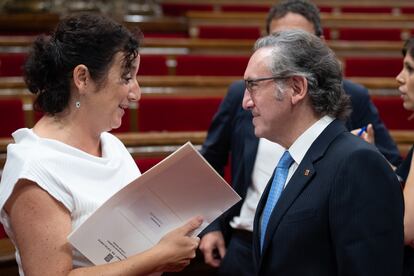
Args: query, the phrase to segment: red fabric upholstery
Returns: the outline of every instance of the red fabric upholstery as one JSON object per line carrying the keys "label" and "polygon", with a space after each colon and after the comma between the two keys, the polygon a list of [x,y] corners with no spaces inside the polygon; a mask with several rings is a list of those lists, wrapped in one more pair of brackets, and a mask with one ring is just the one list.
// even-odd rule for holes
{"label": "red fabric upholstery", "polygon": [[229,27],[227,26],[199,26],[198,29],[199,30],[198,35],[199,38],[205,38],[228,39],[253,39],[255,40],[261,36],[261,31],[259,27],[255,27],[243,26],[244,27],[234,26]]}
{"label": "red fabric upholstery", "polygon": [[323,28],[323,33],[324,37],[326,40],[330,40],[332,38],[331,33],[331,29],[329,28]]}
{"label": "red fabric upholstery", "polygon": [[140,62],[140,64],[138,72],[138,76],[141,75],[168,75],[167,59],[166,56],[162,55],[141,55]]}
{"label": "red fabric upholstery", "polygon": [[6,77],[13,76],[22,76],[23,74],[23,66],[27,56],[27,53],[0,53],[0,76]]}
{"label": "red fabric upholstery", "polygon": [[43,114],[42,112],[34,111],[34,123],[35,123],[39,120],[40,120],[43,115]]}
{"label": "red fabric upholstery", "polygon": [[404,7],[400,8],[401,13],[404,14],[414,14],[414,7]]}
{"label": "red fabric upholstery", "polygon": [[321,13],[331,13],[333,10],[333,8],[329,6],[318,6],[319,9]]}
{"label": "red fabric upholstery", "polygon": [[143,97],[139,103],[138,114],[138,127],[140,131],[200,131],[207,130],[209,126],[213,116],[217,110],[221,101],[221,97],[208,97],[174,98],[170,97],[154,98],[147,98]]}
{"label": "red fabric upholstery", "polygon": [[141,172],[142,173],[146,172],[148,170],[158,163],[165,158],[163,157],[159,156],[161,157],[138,157],[134,158],[135,161],[137,165]]}
{"label": "red fabric upholstery", "polygon": [[145,34],[145,38],[188,38],[188,33],[186,32],[181,32],[183,33],[178,32],[172,33],[168,33],[150,32],[146,32]]}
{"label": "red fabric upholstery", "polygon": [[229,4],[225,4],[221,6],[221,11],[226,12],[268,12],[270,8],[270,6],[262,5],[245,5]]}
{"label": "red fabric upholstery", "polygon": [[347,7],[343,7],[341,8],[341,12],[346,13],[389,13],[391,14],[392,13],[392,9],[391,7],[377,6],[369,7],[353,6],[349,6]]}
{"label": "red fabric upholstery", "polygon": [[408,117],[414,112],[405,110],[403,106],[403,100],[398,96],[379,96],[375,97],[372,97],[372,100],[379,112],[381,118],[388,129],[401,130],[414,130],[414,120],[410,121],[409,122]]}
{"label": "red fabric upholstery", "polygon": [[361,76],[370,77],[394,77],[401,71],[402,67],[402,61],[400,57],[392,58],[366,57],[349,57],[345,59],[345,76],[350,77],[363,77]]}
{"label": "red fabric upholstery", "polygon": [[401,30],[396,28],[388,29],[361,28],[342,28],[338,30],[339,35],[338,39],[343,40],[356,40],[361,41],[359,40],[374,41],[380,40],[395,41],[401,41]]}
{"label": "red fabric upholstery", "polygon": [[162,10],[164,14],[164,15],[177,16],[181,16],[185,15],[186,12],[191,11],[211,11],[213,10],[213,6],[208,4],[197,4],[177,3],[161,3]]}
{"label": "red fabric upholstery", "polygon": [[0,137],[10,137],[12,133],[16,130],[25,126],[24,115],[23,104],[20,99],[2,99],[0,102]]}
{"label": "red fabric upholstery", "polygon": [[243,76],[245,70],[248,62],[249,58],[248,56],[217,56],[187,55],[186,55],[176,57],[177,64],[176,71],[176,75],[192,75],[215,76]]}
{"label": "red fabric upholstery", "polygon": [[5,232],[4,228],[2,224],[0,224],[0,239],[8,238],[7,237],[7,236]]}

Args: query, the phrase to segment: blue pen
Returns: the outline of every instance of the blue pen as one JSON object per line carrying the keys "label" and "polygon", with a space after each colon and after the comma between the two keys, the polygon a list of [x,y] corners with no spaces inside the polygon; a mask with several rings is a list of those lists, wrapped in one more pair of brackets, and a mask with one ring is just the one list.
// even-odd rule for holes
{"label": "blue pen", "polygon": [[366,133],[367,127],[368,126],[365,126],[361,128],[357,135],[358,136],[360,137],[365,131]]}

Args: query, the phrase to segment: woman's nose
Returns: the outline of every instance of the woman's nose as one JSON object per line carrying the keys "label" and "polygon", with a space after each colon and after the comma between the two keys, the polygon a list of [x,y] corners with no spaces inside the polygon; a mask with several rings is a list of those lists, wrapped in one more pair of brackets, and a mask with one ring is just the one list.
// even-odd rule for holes
{"label": "woman's nose", "polygon": [[141,96],[141,92],[139,84],[137,80],[135,79],[134,83],[132,85],[128,94],[128,99],[129,101],[133,101],[135,102],[140,100]]}

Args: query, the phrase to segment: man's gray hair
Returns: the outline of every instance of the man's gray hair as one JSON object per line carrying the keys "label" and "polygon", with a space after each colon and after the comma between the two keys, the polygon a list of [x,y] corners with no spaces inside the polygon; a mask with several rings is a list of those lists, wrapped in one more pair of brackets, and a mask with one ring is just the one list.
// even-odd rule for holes
{"label": "man's gray hair", "polygon": [[308,93],[314,110],[319,116],[329,115],[336,118],[344,120],[350,114],[349,102],[349,98],[342,89],[342,72],[340,64],[332,50],[328,48],[322,40],[313,34],[300,30],[294,30],[284,31],[260,38],[256,42],[254,48],[255,51],[261,48],[272,48],[271,60],[268,63],[269,68],[273,75],[284,78],[288,78],[294,76],[302,76],[306,78],[308,83]]}

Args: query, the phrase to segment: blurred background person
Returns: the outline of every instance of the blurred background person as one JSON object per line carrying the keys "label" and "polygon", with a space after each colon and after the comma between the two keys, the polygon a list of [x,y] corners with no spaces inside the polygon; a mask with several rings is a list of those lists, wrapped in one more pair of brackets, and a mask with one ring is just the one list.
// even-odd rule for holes
{"label": "blurred background person", "polygon": [[[404,275],[414,275],[414,194],[414,162],[412,157],[413,153],[413,148],[411,148],[406,158],[396,170],[397,175],[401,178],[402,182],[405,186],[403,191],[404,195],[405,205],[404,227],[405,233],[405,244],[406,242],[404,261]],[[403,101],[404,108],[414,112],[414,38],[410,38],[405,44],[402,51],[404,59],[403,60],[403,68],[396,78]]]}

